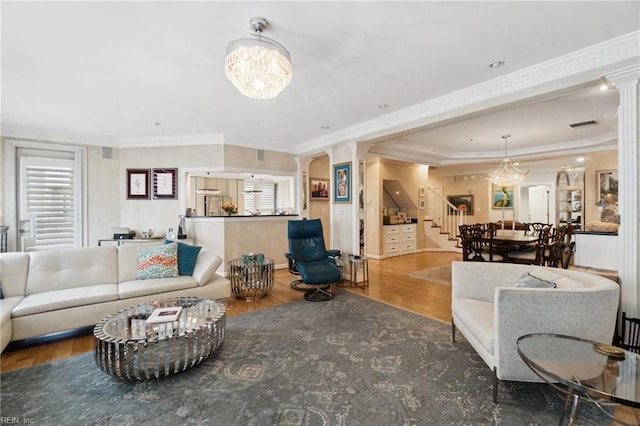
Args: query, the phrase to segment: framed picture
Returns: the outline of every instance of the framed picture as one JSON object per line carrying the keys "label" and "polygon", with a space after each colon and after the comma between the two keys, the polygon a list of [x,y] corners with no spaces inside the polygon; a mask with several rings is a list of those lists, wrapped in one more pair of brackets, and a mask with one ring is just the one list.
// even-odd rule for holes
{"label": "framed picture", "polygon": [[[474,196],[470,194],[466,194],[464,195],[455,195],[447,196],[448,202],[454,205],[458,211],[462,211],[466,212],[466,215],[474,215]],[[424,200],[421,200],[421,205],[423,205],[422,202]]]}
{"label": "framed picture", "polygon": [[127,199],[150,199],[150,169],[127,169]]}
{"label": "framed picture", "polygon": [[597,191],[596,195],[597,205],[602,205],[613,201],[618,202],[618,170],[602,170],[600,171],[596,171],[596,187]]}
{"label": "framed picture", "polygon": [[492,209],[514,209],[514,186],[500,186],[492,183]]}
{"label": "framed picture", "polygon": [[424,187],[420,187],[418,190],[418,196],[420,197],[424,197],[425,195],[425,189]]}
{"label": "framed picture", "polygon": [[419,208],[420,210],[424,210],[426,208],[425,204],[425,200],[424,199],[420,199],[422,200],[419,200]]}
{"label": "framed picture", "polygon": [[347,162],[334,165],[334,202],[339,203],[351,203],[351,162]]}
{"label": "framed picture", "polygon": [[311,177],[310,180],[311,195],[310,199],[313,201],[329,201],[329,179],[321,178],[315,178]]}
{"label": "framed picture", "polygon": [[161,169],[153,169],[153,199],[177,199],[177,169],[173,168],[165,168]]}

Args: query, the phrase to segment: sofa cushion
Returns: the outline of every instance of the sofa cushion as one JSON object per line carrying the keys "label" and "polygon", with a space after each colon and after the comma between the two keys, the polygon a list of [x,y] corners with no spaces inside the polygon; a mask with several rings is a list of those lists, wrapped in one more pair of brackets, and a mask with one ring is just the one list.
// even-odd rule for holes
{"label": "sofa cushion", "polygon": [[23,299],[13,310],[12,317],[19,317],[67,308],[113,301],[118,299],[118,284],[103,284],[97,285],[50,291],[30,295]]}
{"label": "sofa cushion", "polygon": [[557,288],[562,289],[585,288],[592,286],[587,283],[577,281],[569,277],[564,276],[556,279]]}
{"label": "sofa cushion", "polygon": [[456,301],[455,310],[456,316],[473,332],[474,336],[483,346],[489,353],[494,354],[494,304],[489,302],[472,299],[460,299]]}
{"label": "sofa cushion", "polygon": [[[178,275],[193,275],[194,270],[198,255],[202,247],[177,242],[178,248]],[[170,244],[174,242],[170,240],[165,240],[165,244]]]}
{"label": "sofa cushion", "polygon": [[136,279],[143,280],[159,278],[173,278],[178,276],[177,242],[169,244],[153,247],[138,247],[138,262]]}
{"label": "sofa cushion", "polygon": [[178,276],[174,278],[165,278],[155,279],[151,281],[147,280],[134,280],[121,283],[118,285],[119,291],[119,298],[122,299],[158,294],[158,299],[163,298],[160,293],[182,290],[190,288],[194,288],[198,286],[196,279],[190,276]]}
{"label": "sofa cushion", "polygon": [[77,248],[58,250],[49,250],[30,252],[30,258],[29,269],[26,287],[26,295],[37,294],[51,291],[105,284],[112,284],[117,282],[117,252],[115,247],[93,247],[89,248]]}
{"label": "sofa cushion", "polygon": [[556,288],[556,283],[554,282],[545,280],[536,276],[529,272],[527,272],[519,277],[516,281],[514,287],[537,288]]}
{"label": "sofa cushion", "polygon": [[3,297],[8,298],[14,296],[25,296],[26,292],[26,286],[29,269],[30,258],[28,253],[24,252],[9,252],[0,254],[0,284],[2,288]]}

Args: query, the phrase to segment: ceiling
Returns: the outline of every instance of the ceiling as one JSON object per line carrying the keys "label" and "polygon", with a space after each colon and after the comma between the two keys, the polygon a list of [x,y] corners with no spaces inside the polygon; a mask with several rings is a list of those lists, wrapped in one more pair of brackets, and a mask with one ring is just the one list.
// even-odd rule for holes
{"label": "ceiling", "polygon": [[[126,146],[137,141],[194,140],[218,136],[235,144],[299,153],[303,145],[322,138],[335,139],[352,127],[409,110],[416,105],[486,82],[507,77],[526,68],[640,29],[640,1],[501,2],[204,2],[2,2],[2,123],[4,135],[47,135],[53,138],[107,146]],[[370,152],[404,161],[418,161],[438,167],[491,162],[505,154],[502,135],[509,134],[509,156],[549,162],[551,158],[615,146],[618,96],[615,90],[598,91],[599,80],[547,95],[376,138]],[[266,17],[271,27],[266,35],[280,42],[291,52],[294,74],[292,82],[279,97],[269,100],[251,100],[241,95],[225,77],[223,67],[226,44],[249,35],[249,19],[255,16]],[[570,130],[569,123],[596,120],[599,125]],[[495,61],[504,61],[504,67],[489,68]]]}

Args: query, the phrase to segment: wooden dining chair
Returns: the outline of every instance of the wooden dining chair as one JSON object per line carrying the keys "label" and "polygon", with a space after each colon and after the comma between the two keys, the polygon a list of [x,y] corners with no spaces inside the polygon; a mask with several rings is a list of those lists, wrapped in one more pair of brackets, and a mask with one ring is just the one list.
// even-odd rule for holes
{"label": "wooden dining chair", "polygon": [[510,251],[506,254],[507,261],[515,263],[519,263],[537,265],[543,265],[545,259],[544,257],[545,253],[548,249],[549,239],[552,227],[550,224],[540,224],[541,226],[536,225],[530,228],[533,235],[537,236],[537,240],[532,244],[524,247],[520,247],[516,250]]}
{"label": "wooden dining chair", "polygon": [[621,334],[620,336],[621,342],[617,345],[622,348],[636,353],[640,353],[640,319],[636,318],[627,317],[626,312],[622,312],[622,317]]}

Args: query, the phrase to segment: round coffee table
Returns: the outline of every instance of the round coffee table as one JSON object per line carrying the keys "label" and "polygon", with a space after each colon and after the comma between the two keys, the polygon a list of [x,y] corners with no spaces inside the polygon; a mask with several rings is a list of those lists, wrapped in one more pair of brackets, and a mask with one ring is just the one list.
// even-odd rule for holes
{"label": "round coffee table", "polygon": [[[122,378],[136,380],[153,379],[178,373],[201,363],[217,349],[224,339],[226,320],[226,306],[221,302],[199,297],[178,297],[138,305],[109,316],[100,321],[94,328],[94,354],[97,365],[107,373]],[[156,308],[180,307],[182,310],[177,320],[150,324],[145,321]]]}
{"label": "round coffee table", "polygon": [[274,280],[274,260],[267,258],[261,261],[244,261],[239,258],[228,261],[228,271],[227,276],[230,280],[232,293],[238,298],[242,298],[248,301],[254,300],[263,297],[271,290]]}

